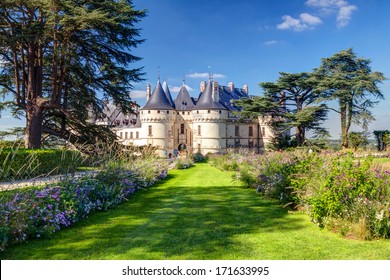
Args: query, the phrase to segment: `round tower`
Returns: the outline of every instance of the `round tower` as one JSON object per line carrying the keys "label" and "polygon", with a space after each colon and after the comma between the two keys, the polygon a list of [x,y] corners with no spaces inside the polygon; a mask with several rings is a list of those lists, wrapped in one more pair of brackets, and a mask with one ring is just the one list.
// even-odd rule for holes
{"label": "round tower", "polygon": [[142,121],[141,135],[144,145],[151,145],[157,147],[158,155],[162,157],[166,156],[165,150],[172,154],[173,148],[173,129],[176,116],[175,114],[175,110],[172,106],[171,103],[163,89],[159,80],[158,80],[157,84],[145,106],[141,110],[141,123]]}
{"label": "round tower", "polygon": [[228,114],[227,108],[222,105],[219,101],[219,88],[216,82],[209,81],[206,85],[204,90],[201,94],[196,105],[192,111],[194,138],[194,153],[199,152],[203,154],[212,153],[217,153],[222,152],[222,150],[226,148],[226,122]]}

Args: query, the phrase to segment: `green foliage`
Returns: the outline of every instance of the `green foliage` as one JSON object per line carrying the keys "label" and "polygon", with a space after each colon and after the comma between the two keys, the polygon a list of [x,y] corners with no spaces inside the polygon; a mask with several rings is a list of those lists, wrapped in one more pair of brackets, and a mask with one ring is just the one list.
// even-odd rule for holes
{"label": "green foliage", "polygon": [[378,86],[385,78],[382,72],[372,72],[370,65],[370,59],[360,58],[354,53],[352,49],[347,49],[339,52],[328,58],[323,58],[320,67],[314,70],[315,76],[318,82],[316,88],[316,92],[322,93],[323,100],[337,100],[340,108],[333,108],[334,111],[340,114],[342,133],[342,144],[343,148],[348,148],[348,133],[352,122],[362,126],[366,130],[368,123],[374,119],[370,110],[379,101],[375,101],[370,98],[378,100],[384,98]]}
{"label": "green foliage", "polygon": [[204,162],[208,159],[202,154],[200,153],[194,153],[196,154],[192,154],[191,157],[193,161],[197,163]]}
{"label": "green foliage", "polygon": [[68,227],[81,220],[87,218],[92,212],[105,211],[112,208],[126,200],[129,196],[139,189],[151,186],[156,182],[167,177],[167,164],[163,161],[148,161],[140,160],[126,166],[113,166],[100,172],[94,177],[85,177],[79,180],[65,181],[55,185],[49,185],[41,187],[26,188],[3,193],[0,197],[0,251],[4,250],[6,246],[17,243],[21,243],[31,239],[42,238],[52,236],[62,229]]}
{"label": "green foliage", "polygon": [[27,178],[33,178],[38,176],[42,176],[71,173],[75,172],[82,163],[84,158],[80,152],[68,150],[42,150],[44,149],[37,150],[13,148],[0,148],[0,162],[3,162],[0,166],[0,181],[9,181]]}
{"label": "green foliage", "polygon": [[355,151],[360,147],[365,147],[369,142],[368,143],[368,138],[365,132],[349,132],[348,135],[348,139],[350,147],[352,147]]}
{"label": "green foliage", "polygon": [[191,158],[187,157],[178,157],[175,161],[175,168],[178,169],[186,169],[192,167],[194,164],[193,160]]}
{"label": "green foliage", "polygon": [[13,102],[0,102],[0,108],[6,106],[16,115],[26,117],[26,147],[37,148],[41,147],[42,134],[48,134],[57,136],[72,143],[94,143],[97,137],[110,143],[115,137],[103,128],[97,127],[86,121],[92,114],[97,117],[103,117],[103,103],[100,96],[110,99],[126,113],[131,111],[132,102],[128,93],[133,83],[142,80],[142,68],[130,69],[131,64],[141,59],[131,53],[144,40],[138,39],[141,31],[135,26],[145,15],[145,11],[135,9],[131,0],[121,1],[110,0],[100,1],[83,1],[67,0],[49,1],[45,0],[25,1],[6,0],[2,2],[0,13],[0,58],[2,62],[0,74],[0,95],[13,95]]}
{"label": "green foliage", "polygon": [[388,130],[378,130],[373,132],[374,136],[375,135],[377,141],[377,145],[378,151],[386,151],[390,142],[390,131]]}
{"label": "green foliage", "polygon": [[[241,155],[237,153],[223,157],[222,166],[230,164],[226,161],[231,161],[230,165],[238,164],[237,173],[235,178],[240,180],[248,186],[256,188],[263,196],[277,199],[282,203],[309,213],[317,225],[321,227],[325,226],[344,234],[351,234],[363,238],[390,238],[390,171],[375,169],[371,158],[366,158],[362,160],[354,158],[352,153],[337,153],[322,151],[318,153],[297,150],[292,152],[273,153],[267,153],[263,155]],[[221,166],[221,162],[211,161]]]}
{"label": "green foliage", "polygon": [[278,146],[287,147],[283,142],[283,137],[286,131],[288,131],[292,128],[296,129],[295,137],[296,145],[301,146],[305,143],[305,137],[306,131],[312,130],[314,133],[325,130],[319,126],[326,118],[327,112],[327,108],[324,104],[316,105],[320,97],[319,93],[314,90],[316,82],[311,73],[300,73],[294,74],[281,72],[277,82],[264,82],[260,84],[264,91],[264,96],[260,97],[244,98],[235,102],[242,110],[238,114],[245,117],[266,117],[265,119],[274,130],[276,134],[274,146]]}
{"label": "green foliage", "polygon": [[77,260],[197,260],[245,260],[252,259],[337,260],[390,260],[390,240],[377,240],[373,242],[364,242],[342,238],[326,230],[320,230],[310,222],[310,217],[302,213],[289,211],[281,206],[275,201],[254,195],[254,189],[242,188],[240,182],[230,180],[233,172],[222,172],[203,162],[188,170],[169,170],[168,179],[145,191],[137,191],[125,202],[111,210],[91,214],[88,219],[71,227],[62,229],[49,239],[32,240],[19,246],[13,246],[0,253],[0,259],[5,260],[11,259],[24,260],[30,259],[41,260],[68,259]]}

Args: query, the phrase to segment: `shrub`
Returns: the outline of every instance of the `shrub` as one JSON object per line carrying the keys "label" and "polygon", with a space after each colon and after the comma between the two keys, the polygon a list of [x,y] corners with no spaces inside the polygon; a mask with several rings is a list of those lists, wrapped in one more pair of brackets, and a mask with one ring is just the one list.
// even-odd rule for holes
{"label": "shrub", "polygon": [[175,166],[176,169],[186,169],[191,167],[195,164],[194,163],[191,158],[182,158],[180,157],[176,159]]}
{"label": "shrub", "polygon": [[164,161],[149,161],[145,163],[136,162],[123,167],[113,166],[101,172],[95,177],[87,177],[74,181],[68,181],[60,184],[16,190],[2,193],[0,200],[0,250],[4,250],[6,246],[15,243],[20,243],[32,238],[40,238],[51,235],[65,227],[68,227],[80,220],[87,218],[90,213],[103,210],[107,210],[122,202],[138,189],[150,186],[158,180],[166,178],[167,174],[167,167]]}
{"label": "shrub", "polygon": [[83,157],[80,152],[71,150],[53,150],[37,149],[39,150],[12,148],[0,148],[0,162],[3,162],[0,166],[0,181],[11,180],[15,180],[29,178],[33,178],[39,176],[51,175],[69,173],[74,173],[83,161]]}
{"label": "shrub", "polygon": [[192,160],[196,163],[204,162],[206,161],[206,157],[204,156],[200,153],[194,153],[196,154],[192,154],[191,159],[192,157]]}
{"label": "shrub", "polygon": [[344,235],[352,234],[366,239],[377,238],[390,238],[390,171],[378,169],[371,158],[358,159],[354,157],[352,153],[336,153],[325,151],[318,153],[309,153],[297,151],[279,153],[273,152],[262,155],[227,155],[216,161],[219,166],[230,166],[234,163],[239,163],[238,170],[235,177],[249,186],[256,188],[259,193],[266,197],[278,199],[281,203],[290,205],[307,212],[320,227],[327,227]]}

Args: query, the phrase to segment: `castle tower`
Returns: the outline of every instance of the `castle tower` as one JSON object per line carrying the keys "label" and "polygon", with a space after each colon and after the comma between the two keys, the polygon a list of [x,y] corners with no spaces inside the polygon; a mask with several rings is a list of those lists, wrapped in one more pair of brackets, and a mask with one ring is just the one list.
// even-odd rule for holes
{"label": "castle tower", "polygon": [[192,152],[193,150],[193,137],[192,120],[192,116],[191,112],[194,107],[194,101],[190,96],[188,92],[187,88],[185,84],[183,84],[174,102],[175,108],[177,113],[176,116],[174,143],[178,150],[184,150]]}
{"label": "castle tower", "polygon": [[153,91],[153,92],[145,105],[141,110],[141,123],[142,121],[141,137],[146,140],[144,144],[149,145],[156,146],[160,156],[165,156],[165,150],[173,150],[173,135],[172,130],[176,117],[175,110],[168,99],[159,80],[158,81]]}
{"label": "castle tower", "polygon": [[219,100],[218,84],[209,80],[199,98],[197,103],[192,111],[194,138],[194,152],[200,152],[203,154],[219,152],[222,149],[226,148],[226,121],[228,114],[227,108],[220,103]]}

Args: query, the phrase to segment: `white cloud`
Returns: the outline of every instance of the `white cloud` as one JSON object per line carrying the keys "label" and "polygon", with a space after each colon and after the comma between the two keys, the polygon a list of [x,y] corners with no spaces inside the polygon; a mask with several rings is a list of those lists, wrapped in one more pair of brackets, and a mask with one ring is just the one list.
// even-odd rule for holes
{"label": "white cloud", "polygon": [[[194,73],[188,74],[185,76],[189,78],[200,79],[208,79],[210,74],[210,73],[205,72],[201,73],[196,72]],[[226,76],[222,74],[212,74],[212,77],[217,79],[220,78],[225,78]]]}
{"label": "white cloud", "polygon": [[310,7],[319,8],[319,12],[325,15],[328,14],[337,14],[336,22],[339,27],[343,27],[349,24],[352,17],[352,13],[358,9],[357,6],[349,4],[348,1],[342,0],[307,0],[306,5]]}
{"label": "white cloud", "polygon": [[322,22],[320,18],[307,13],[302,13],[298,19],[292,17],[288,15],[285,15],[282,17],[283,21],[281,24],[277,25],[277,29],[282,30],[286,30],[290,29],[298,32],[306,30],[313,29],[314,27]]}
{"label": "white cloud", "polygon": [[130,93],[130,97],[133,99],[138,98],[146,98],[146,91],[144,90],[132,90]]}
{"label": "white cloud", "polygon": [[348,5],[340,8],[340,9],[337,16],[337,23],[339,27],[343,27],[347,25],[351,19],[353,11],[357,10],[357,7],[353,5]]}

